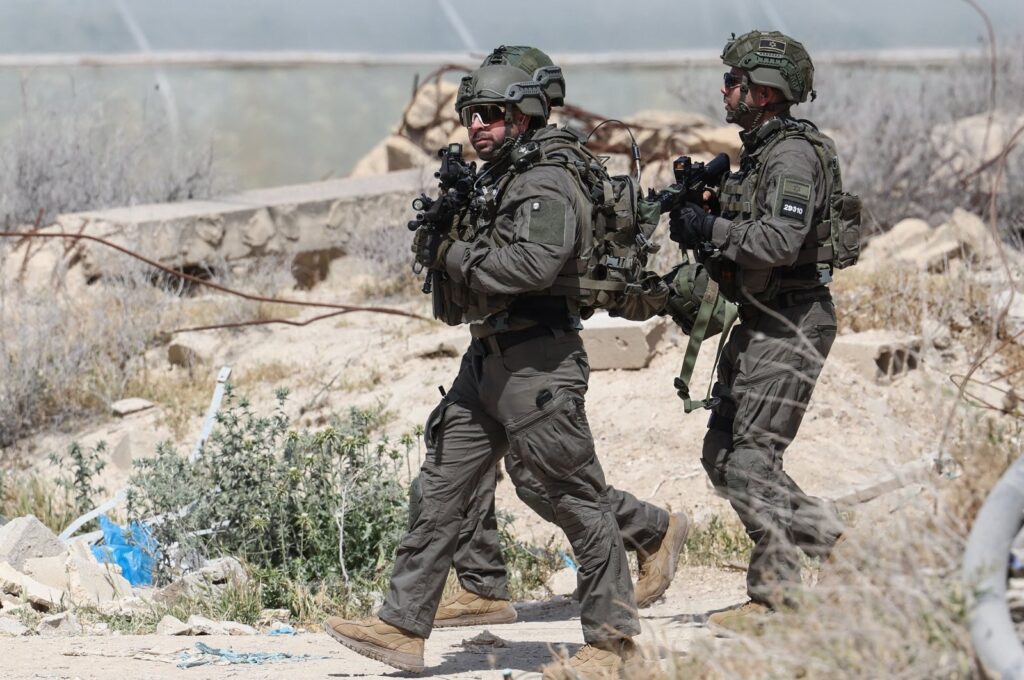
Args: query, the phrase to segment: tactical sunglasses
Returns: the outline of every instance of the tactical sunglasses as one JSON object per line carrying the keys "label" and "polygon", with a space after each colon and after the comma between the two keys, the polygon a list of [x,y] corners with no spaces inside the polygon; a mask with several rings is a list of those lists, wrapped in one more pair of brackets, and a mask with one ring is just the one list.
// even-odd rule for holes
{"label": "tactical sunglasses", "polygon": [[481,124],[487,126],[504,119],[505,113],[503,107],[495,104],[479,104],[465,107],[461,110],[460,115],[461,121],[464,126],[468,128],[473,124],[475,118],[479,117]]}
{"label": "tactical sunglasses", "polygon": [[742,83],[742,76],[734,74],[731,72],[724,72],[724,85],[727,90],[730,90],[738,86]]}

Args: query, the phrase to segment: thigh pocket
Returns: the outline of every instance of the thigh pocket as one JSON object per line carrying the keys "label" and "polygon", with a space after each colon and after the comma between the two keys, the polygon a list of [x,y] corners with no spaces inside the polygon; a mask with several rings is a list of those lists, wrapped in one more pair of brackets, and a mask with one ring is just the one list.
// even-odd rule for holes
{"label": "thigh pocket", "polygon": [[437,448],[438,440],[438,436],[445,412],[450,404],[447,398],[444,398],[430,414],[427,419],[424,428],[424,440],[428,453],[433,451]]}
{"label": "thigh pocket", "polygon": [[586,418],[583,399],[569,391],[562,391],[556,397],[539,408],[507,424],[506,428],[511,448],[530,464],[552,479],[563,480],[573,475],[593,460],[595,454],[592,435]]}

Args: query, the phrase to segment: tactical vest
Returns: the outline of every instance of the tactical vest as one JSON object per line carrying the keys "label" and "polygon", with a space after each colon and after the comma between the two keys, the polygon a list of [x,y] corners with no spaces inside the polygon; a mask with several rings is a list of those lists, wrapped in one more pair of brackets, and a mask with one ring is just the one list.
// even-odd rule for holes
{"label": "tactical vest", "polygon": [[610,177],[601,162],[569,130],[544,129],[532,147],[529,142],[512,151],[509,170],[486,190],[475,213],[467,208],[453,226],[450,237],[464,241],[483,240],[494,249],[510,245],[492,228],[508,185],[518,176],[535,167],[554,166],[565,170],[575,181],[580,206],[591,208],[575,243],[574,256],[568,260],[550,288],[514,296],[486,294],[446,280],[440,293],[444,299],[442,320],[452,325],[484,319],[504,312],[546,323],[558,311],[548,312],[556,300],[565,300],[561,307],[572,317],[586,319],[598,308],[631,320],[646,320],[661,311],[668,298],[668,287],[656,273],[646,271],[647,257],[658,249],[649,239],[658,224],[660,210],[658,204],[645,201],[635,179],[623,176]]}
{"label": "tactical vest", "polygon": [[782,288],[810,287],[818,283],[818,265],[825,268],[844,268],[855,264],[859,256],[861,229],[860,223],[861,201],[857,196],[843,191],[838,157],[833,141],[822,133],[810,122],[791,119],[781,119],[781,129],[743,158],[740,171],[729,175],[720,190],[722,216],[731,220],[756,220],[761,216],[756,199],[764,176],[763,167],[774,148],[784,140],[796,138],[808,141],[815,150],[825,175],[825,184],[828,195],[824,211],[815,212],[811,227],[794,264],[790,266],[759,269],[739,266],[719,255],[712,256],[707,263],[709,274],[719,283],[722,294],[731,301],[742,302],[751,299],[766,301],[776,296]]}

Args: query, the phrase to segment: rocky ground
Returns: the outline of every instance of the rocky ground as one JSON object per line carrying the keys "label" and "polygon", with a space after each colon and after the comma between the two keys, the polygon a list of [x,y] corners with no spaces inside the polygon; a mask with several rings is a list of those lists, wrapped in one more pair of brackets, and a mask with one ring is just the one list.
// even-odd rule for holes
{"label": "rocky ground", "polygon": [[[88,445],[105,439],[114,453],[105,481],[109,490],[124,482],[132,459],[152,455],[156,440],[169,437],[190,448],[219,367],[226,364],[258,405],[270,408],[273,388],[287,384],[293,391],[286,408],[298,423],[316,427],[330,413],[378,403],[394,415],[386,428],[397,436],[421,424],[438,399],[437,385],[447,386],[456,372],[466,332],[426,321],[364,313],[355,313],[300,328],[274,326],[185,336],[173,342],[188,347],[198,362],[190,369],[200,389],[183,416],[166,403],[85,427],[75,433],[38,437],[24,455],[60,447],[72,438]],[[954,351],[959,335],[948,329],[924,338],[889,334],[886,342],[912,348],[914,361],[885,376],[877,364],[877,342],[867,354],[838,350],[825,367],[801,433],[786,454],[787,470],[811,493],[845,501],[855,531],[869,532],[894,516],[930,472],[956,392],[949,375],[966,372],[967,353]],[[113,673],[145,678],[308,677],[404,677],[379,664],[347,651],[318,630],[304,630],[293,636],[268,636],[266,628],[246,636],[119,635],[87,626],[84,630],[9,638],[4,644],[4,678],[108,678]],[[609,482],[656,504],[686,511],[698,519],[730,511],[709,489],[698,459],[706,419],[701,412],[686,416],[672,386],[686,337],[668,324],[649,350],[649,364],[638,370],[597,370],[592,376],[587,409]],[[565,643],[571,652],[581,641],[577,609],[569,600],[519,603],[520,622],[488,629],[498,640],[472,641],[484,628],[438,630],[427,644],[428,677],[497,678],[502,667],[512,667],[515,677],[524,676],[550,656],[552,647]],[[709,612],[744,602],[743,573],[733,565],[683,568],[664,598],[643,613],[644,639],[653,649],[684,651],[696,640],[712,637],[703,622]],[[314,657],[252,666],[207,664],[178,669],[183,651],[195,656],[197,642],[238,652],[277,652]],[[514,533],[526,542],[543,543],[556,531],[520,504],[507,480],[499,483],[498,504],[515,515]],[[334,262],[331,277],[307,295],[338,300],[353,299],[354,264],[343,258]],[[166,346],[147,357],[155,379],[171,380],[190,370],[170,363]],[[708,345],[698,363],[693,384],[699,389],[709,383],[713,353]],[[962,238],[959,253],[946,252],[944,262],[970,258]],[[408,311],[427,312],[423,299],[397,304]],[[846,333],[836,344],[858,347],[858,334]],[[845,290],[841,272],[837,290]]]}

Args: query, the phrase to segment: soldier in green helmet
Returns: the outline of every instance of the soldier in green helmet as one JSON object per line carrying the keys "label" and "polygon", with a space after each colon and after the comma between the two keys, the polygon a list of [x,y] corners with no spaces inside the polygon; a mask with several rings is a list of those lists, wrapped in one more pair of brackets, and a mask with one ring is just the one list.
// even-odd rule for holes
{"label": "soldier in green helmet", "polygon": [[[466,510],[453,562],[461,587],[441,603],[433,621],[435,627],[507,623],[516,620],[516,613],[509,600],[505,563],[502,557],[495,513],[494,484],[488,480],[482,484],[470,508]],[[677,512],[672,514],[609,485],[608,498],[626,550],[636,551],[639,574],[634,590],[637,606],[643,608],[651,605],[665,592],[674,577],[678,556],[685,542],[690,523],[685,513]],[[543,51],[528,46],[501,46],[485,58],[480,67],[495,64],[511,65],[533,74],[533,79],[542,84],[546,98],[553,108],[564,103],[565,85],[559,70]],[[556,523],[555,512],[542,484],[515,450],[509,450],[504,459],[505,468],[519,498],[546,521]],[[410,486],[410,526],[414,525],[421,505],[420,481],[417,477]]]}
{"label": "soldier in green helmet", "polygon": [[[849,251],[859,247],[848,236],[859,236],[859,199],[843,192],[835,144],[809,121],[794,119],[791,107],[814,98],[812,61],[802,44],[778,32],[753,31],[727,41],[721,58],[728,67],[721,90],[727,121],[740,126],[743,145],[739,170],[729,175],[720,189],[721,215],[708,214],[702,206],[690,203],[673,210],[670,221],[671,238],[687,249],[712,244],[714,253],[704,263],[723,296],[738,304],[740,322],[733,328],[720,360],[702,462],[715,488],[731,502],[755,544],[747,574],[748,605],[711,616],[711,623],[729,626],[749,615],[792,605],[792,591],[800,582],[799,550],[816,557],[827,557],[844,529],[832,503],[808,496],[783,469],[783,453],[796,434],[821,369],[836,335],[836,313],[828,287],[833,267],[850,265]],[[836,241],[835,234],[846,234],[848,242]]]}
{"label": "soldier in green helmet", "polygon": [[[595,678],[617,673],[636,651],[632,639],[640,630],[629,568],[610,489],[596,455],[584,407],[590,367],[579,335],[581,307],[575,295],[555,286],[555,279],[578,272],[581,236],[591,233],[592,201],[570,168],[589,161],[576,134],[547,125],[551,105],[564,96],[564,79],[543,53],[523,47],[516,66],[499,52],[521,48],[501,48],[461,82],[455,105],[479,156],[486,162],[478,177],[474,207],[464,210],[444,239],[419,231],[413,241],[417,262],[437,273],[435,314],[452,325],[469,323],[472,338],[454,382],[425,424],[427,455],[419,474],[419,507],[398,549],[390,587],[377,617],[360,623],[329,618],[324,627],[339,642],[360,653],[406,671],[422,671],[424,641],[433,628],[445,582],[465,529],[493,531],[493,497],[496,463],[508,452],[527,473],[537,497],[533,507],[544,506],[567,536],[578,562],[578,588],[585,645],[572,659],[545,667],[544,678]],[[502,612],[509,604],[498,595],[485,598],[495,605],[478,613]],[[464,521],[473,512],[489,513],[480,523]]]}

